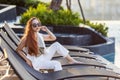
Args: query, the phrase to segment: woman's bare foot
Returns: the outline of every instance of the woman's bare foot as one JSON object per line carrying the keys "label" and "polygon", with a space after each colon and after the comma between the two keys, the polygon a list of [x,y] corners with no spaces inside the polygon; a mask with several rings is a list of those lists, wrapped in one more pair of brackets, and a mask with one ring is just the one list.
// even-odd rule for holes
{"label": "woman's bare foot", "polygon": [[84,62],[78,61],[76,60],[69,55],[68,54],[65,58],[67,59],[69,64],[80,64]]}
{"label": "woman's bare foot", "polygon": [[80,64],[84,62],[73,60],[75,61],[70,61],[67,63],[72,64]]}

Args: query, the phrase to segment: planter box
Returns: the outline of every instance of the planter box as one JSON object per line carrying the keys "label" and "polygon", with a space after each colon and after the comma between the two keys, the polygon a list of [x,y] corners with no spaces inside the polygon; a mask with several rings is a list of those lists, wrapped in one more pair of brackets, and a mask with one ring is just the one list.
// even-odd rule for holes
{"label": "planter box", "polygon": [[0,22],[8,21],[15,20],[16,20],[16,15],[17,17],[16,12],[16,6],[14,5],[10,5],[0,4]]}

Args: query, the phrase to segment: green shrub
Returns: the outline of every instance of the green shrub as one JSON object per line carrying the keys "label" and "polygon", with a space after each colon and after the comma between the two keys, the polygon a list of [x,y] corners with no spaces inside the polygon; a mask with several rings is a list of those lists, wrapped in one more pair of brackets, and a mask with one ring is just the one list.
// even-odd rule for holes
{"label": "green shrub", "polygon": [[107,36],[108,30],[108,28],[104,22],[104,24],[98,23],[91,23],[90,21],[86,21],[86,25],[87,25],[94,29],[98,32],[105,36]]}
{"label": "green shrub", "polygon": [[72,25],[76,26],[79,25],[79,24],[81,21],[79,17],[79,14],[77,13],[69,12],[71,11],[62,9],[58,11],[54,11],[50,9],[49,10],[47,6],[43,4],[39,4],[37,7],[37,8],[30,7],[27,11],[27,12],[24,13],[21,17],[20,23],[21,22],[23,24],[25,24],[28,19],[33,16],[38,17],[41,21],[43,25]]}

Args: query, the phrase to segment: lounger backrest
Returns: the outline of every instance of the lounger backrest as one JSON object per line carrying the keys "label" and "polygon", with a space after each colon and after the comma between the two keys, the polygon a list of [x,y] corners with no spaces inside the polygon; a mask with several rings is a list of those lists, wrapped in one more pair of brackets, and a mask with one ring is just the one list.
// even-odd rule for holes
{"label": "lounger backrest", "polygon": [[3,27],[3,28],[8,35],[15,44],[18,45],[18,44],[20,40],[20,39],[10,27],[6,22],[4,26]]}
{"label": "lounger backrest", "polygon": [[[4,40],[7,40],[7,42],[11,47],[12,49],[16,50],[17,46],[14,42],[13,44],[13,41],[8,37],[8,33],[7,35],[1,28],[0,36],[1,34],[1,38],[2,36]],[[23,51],[25,54],[26,56],[26,53],[24,49]]]}
{"label": "lounger backrest", "polygon": [[17,47],[16,46],[10,39],[7,35],[2,29],[0,32],[0,36],[1,34],[2,39],[7,40],[7,44],[9,44],[9,45],[12,49],[16,50]]}

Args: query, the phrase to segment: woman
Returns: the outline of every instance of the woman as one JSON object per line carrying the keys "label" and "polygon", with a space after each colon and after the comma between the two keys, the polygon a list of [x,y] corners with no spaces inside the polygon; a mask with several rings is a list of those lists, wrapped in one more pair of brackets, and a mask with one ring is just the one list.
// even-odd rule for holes
{"label": "woman", "polygon": [[[26,26],[24,34],[16,50],[20,55],[26,62],[29,65],[34,68],[34,69],[39,71],[41,69],[54,69],[54,71],[58,71],[63,69],[62,68],[60,62],[53,60],[51,60],[54,55],[57,52],[58,53],[68,60],[69,63],[81,63],[75,60],[68,54],[70,52],[60,44],[57,42],[53,43],[50,47],[46,48],[45,45],[44,41],[52,41],[56,40],[56,38],[54,34],[45,26],[42,26],[40,20],[38,18],[34,17],[30,19],[29,19]],[[23,51],[22,51],[24,47],[25,47],[27,55],[28,56],[24,55]],[[48,34],[47,35],[39,33],[40,30],[44,31]]]}

